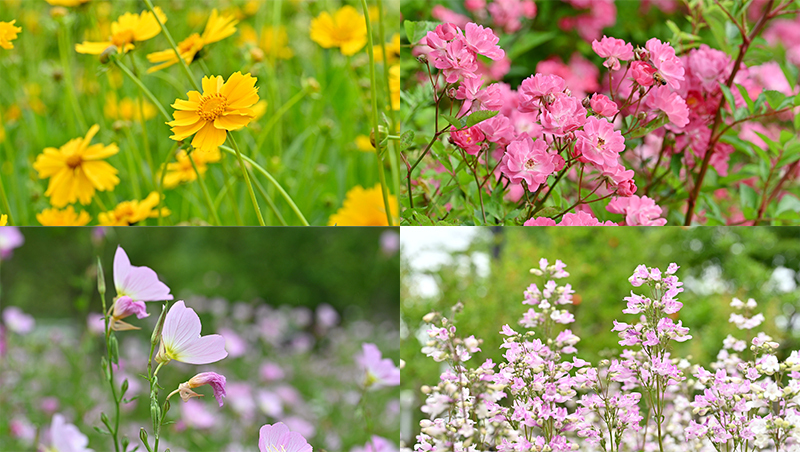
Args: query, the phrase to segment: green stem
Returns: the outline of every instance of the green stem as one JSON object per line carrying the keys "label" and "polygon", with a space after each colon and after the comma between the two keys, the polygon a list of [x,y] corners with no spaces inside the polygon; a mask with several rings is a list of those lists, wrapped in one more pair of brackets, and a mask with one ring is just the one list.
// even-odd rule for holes
{"label": "green stem", "polygon": [[59,52],[63,71],[66,91],[74,110],[76,122],[81,132],[88,130],[87,125],[74,90],[74,82],[72,77],[71,66],[68,61],[69,55],[67,46],[69,41],[69,30],[62,19],[59,24],[60,26],[58,37]]}
{"label": "green stem", "polygon": [[308,93],[308,88],[304,88],[296,94],[276,112],[272,115],[260,134],[259,135],[257,145],[257,149],[260,150],[268,134],[285,113],[288,111]]}
{"label": "green stem", "polygon": [[131,72],[119,59],[113,59],[114,63],[125,73],[156,106],[159,110],[162,115],[168,122],[172,120],[161,103],[152,93],[141,81],[138,77]]}
{"label": "green stem", "polygon": [[264,198],[268,205],[271,209],[278,219],[282,226],[289,226],[285,220],[278,210],[275,204],[272,199],[267,193],[263,186],[260,184],[258,180],[254,179],[254,182],[256,187]]}
{"label": "green stem", "polygon": [[115,405],[115,429],[111,433],[114,444],[115,451],[119,452],[118,430],[119,428],[119,400],[116,393],[116,389],[114,383],[113,365],[110,341],[110,337],[109,312],[106,308],[105,295],[105,288],[103,283],[98,289],[101,297],[104,316],[106,351],[106,357],[108,369],[108,379]]}
{"label": "green stem", "polygon": [[208,207],[216,225],[222,226],[222,224],[220,220],[216,209],[212,201],[209,193],[205,183],[195,163],[192,155],[188,152],[187,156],[189,159],[196,175],[198,182],[199,183],[205,199],[208,205]]}
{"label": "green stem", "polygon": [[180,144],[179,142],[176,142],[171,149],[167,154],[166,158],[163,163],[161,169],[161,175],[157,186],[157,190],[159,198],[159,203],[157,207],[158,211],[158,224],[160,227],[163,223],[163,217],[161,214],[162,209],[161,204],[163,200],[163,191],[164,179],[166,174],[166,170],[168,163],[172,156],[175,152]]}
{"label": "green stem", "polygon": [[182,58],[175,42],[168,30],[161,21],[155,11],[151,0],[143,0],[151,12],[153,13],[169,43],[173,49],[188,79],[196,91],[200,92],[200,87],[192,74],[186,61]]}
{"label": "green stem", "polygon": [[374,133],[376,137],[375,144],[375,152],[377,160],[381,188],[388,225],[393,227],[394,223],[390,206],[389,195],[384,172],[384,165],[381,157],[380,146],[377,98],[377,87],[375,71],[375,67],[372,31],[372,27],[369,15],[369,9],[366,0],[361,0],[362,7],[367,28],[367,36],[368,40],[367,47],[370,65],[371,100],[372,112],[372,124]]}
{"label": "green stem", "polygon": [[[252,159],[243,155],[241,157],[271,182],[281,194],[285,200],[287,202],[298,217],[304,226],[309,226],[309,224],[302,213],[288,194],[272,175]],[[224,145],[219,147],[222,150],[234,155],[239,154],[233,149]]]}
{"label": "green stem", "polygon": [[262,226],[266,226],[256,198],[243,157],[233,136],[232,132],[228,132],[228,136],[229,140],[238,158],[242,173],[250,195],[253,206],[256,212],[259,223]]}
{"label": "green stem", "polygon": [[[149,139],[147,131],[145,114],[144,113],[144,98],[141,90],[138,97],[139,115],[139,120],[142,131],[143,146],[147,163],[151,171],[151,187],[154,183],[156,171],[149,144]],[[133,53],[129,53],[131,61],[134,75],[138,75],[139,71]]]}
{"label": "green stem", "polygon": [[8,217],[9,224],[14,224],[13,215],[12,217],[11,211],[5,191],[4,186],[2,179],[2,169],[0,169],[0,200],[3,204],[3,208]]}
{"label": "green stem", "polygon": [[236,197],[232,190],[229,179],[230,179],[225,156],[222,156],[221,161],[221,165],[225,187],[226,192],[227,192],[231,202],[233,211],[237,224],[241,226],[244,225],[243,221],[240,214]]}
{"label": "green stem", "polygon": [[[128,165],[129,169],[130,177],[133,189],[134,195],[137,199],[141,199],[141,191],[137,174],[136,166],[134,160],[134,158],[131,152],[125,152]],[[129,127],[125,126],[126,135],[130,143],[132,149],[137,149],[135,142]]]}

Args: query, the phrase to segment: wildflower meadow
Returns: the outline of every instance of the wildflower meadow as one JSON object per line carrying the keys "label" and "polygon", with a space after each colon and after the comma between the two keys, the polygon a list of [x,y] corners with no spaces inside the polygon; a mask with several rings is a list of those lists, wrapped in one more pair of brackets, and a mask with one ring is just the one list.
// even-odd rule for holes
{"label": "wildflower meadow", "polygon": [[[705,228],[686,231],[653,229],[622,233],[606,228],[599,232],[581,228],[519,228],[505,231],[485,230],[464,249],[453,251],[438,269],[415,270],[412,256],[403,255],[405,273],[401,312],[404,418],[417,421],[401,433],[402,450],[455,451],[800,451],[800,304],[797,297],[800,266],[795,228]],[[539,255],[562,253],[573,263]],[[424,276],[431,276],[434,283],[422,291]]]}
{"label": "wildflower meadow", "polygon": [[407,0],[401,4],[408,53],[403,56],[402,98],[404,167],[403,225],[789,225],[800,223],[800,191],[797,184],[800,155],[798,96],[800,3],[793,0],[651,0],[635,1],[589,0],[541,1],[523,0]]}
{"label": "wildflower meadow", "polygon": [[[125,233],[124,228],[19,228],[0,227],[0,264],[3,269],[0,338],[0,451],[224,451],[297,452],[328,451],[397,451],[400,371],[398,367],[399,238],[397,229],[333,230],[334,234],[300,232],[309,230],[248,228],[234,237],[221,228],[138,228]],[[42,285],[42,267],[52,270]]]}
{"label": "wildflower meadow", "polygon": [[397,225],[398,162],[399,56],[399,3],[395,0],[310,1],[286,0],[161,1],[157,0],[0,0],[0,213],[9,225],[100,225]]}

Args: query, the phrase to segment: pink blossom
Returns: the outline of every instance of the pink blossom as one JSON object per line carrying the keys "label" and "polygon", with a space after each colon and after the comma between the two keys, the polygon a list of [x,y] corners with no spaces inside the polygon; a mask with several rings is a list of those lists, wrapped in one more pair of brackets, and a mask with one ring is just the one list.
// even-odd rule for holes
{"label": "pink blossom", "polygon": [[0,226],[0,259],[6,259],[10,258],[14,249],[20,247],[24,242],[24,237],[20,232],[19,228],[11,226]]}
{"label": "pink blossom", "polygon": [[548,145],[542,140],[534,141],[528,137],[513,141],[507,146],[506,151],[499,166],[500,170],[507,176],[512,183],[521,183],[524,179],[530,191],[535,191],[542,184],[546,182],[548,176],[555,171],[554,155],[548,152]]}
{"label": "pink blossom", "polygon": [[234,358],[245,355],[247,353],[248,347],[247,341],[234,331],[228,328],[220,328],[219,332],[225,339],[225,348],[233,359]]}
{"label": "pink blossom", "polygon": [[656,69],[646,62],[640,61],[634,61],[631,65],[630,74],[634,81],[638,84],[645,87],[650,86],[654,83],[653,75],[657,72]]}
{"label": "pink blossom", "polygon": [[499,113],[498,115],[482,122],[476,125],[483,133],[487,141],[503,146],[506,145],[515,139],[515,135],[513,126],[509,118]]}
{"label": "pink blossom", "polygon": [[283,379],[286,375],[285,371],[276,363],[272,362],[266,362],[261,365],[259,373],[262,379],[266,381],[274,381]]}
{"label": "pink blossom", "polygon": [[574,97],[583,98],[589,93],[598,91],[600,87],[598,80],[600,75],[599,71],[595,64],[588,60],[579,53],[575,51],[570,58],[569,63],[565,64],[559,57],[555,56],[537,63],[535,72],[547,75],[555,75],[564,79],[571,92]]}
{"label": "pink blossom", "polygon": [[169,288],[159,280],[157,275],[152,269],[142,266],[143,267],[132,266],[128,257],[124,250],[119,245],[115,254],[113,266],[113,276],[117,297],[127,296],[136,301],[165,301],[173,299]]}
{"label": "pink blossom", "polygon": [[196,375],[187,382],[180,384],[178,390],[181,398],[186,402],[193,397],[198,397],[203,396],[191,390],[193,389],[207,384],[213,387],[214,396],[222,408],[223,404],[222,398],[226,396],[226,392],[225,388],[226,382],[226,378],[222,375],[212,372],[204,372]]}
{"label": "pink blossom", "polygon": [[633,46],[621,39],[606,37],[605,34],[600,41],[596,40],[592,41],[592,49],[601,57],[606,59],[603,64],[606,67],[615,71],[620,69],[620,65],[619,60],[627,61],[633,59]]}
{"label": "pink blossom", "polygon": [[435,5],[431,10],[431,15],[439,21],[449,23],[455,24],[456,26],[463,27],[471,20],[466,16],[457,13],[445,7],[440,5]]}
{"label": "pink blossom", "polygon": [[586,119],[583,129],[576,132],[575,135],[577,139],[575,146],[576,152],[585,160],[599,166],[616,166],[619,155],[625,148],[625,142],[621,133],[615,130],[612,124],[605,120],[591,116]]}
{"label": "pink blossom", "polygon": [[396,443],[379,436],[373,435],[370,441],[369,441],[362,447],[355,447],[350,450],[350,452],[397,452],[398,450]]}
{"label": "pink blossom", "polygon": [[114,303],[112,316],[117,319],[121,319],[132,315],[136,315],[138,319],[146,318],[150,315],[146,311],[145,303],[141,301],[133,301],[129,296],[122,296]]}
{"label": "pink blossom", "polygon": [[556,226],[556,222],[552,219],[547,217],[533,217],[524,222],[523,226]]}
{"label": "pink blossom", "polygon": [[487,6],[488,13],[495,25],[503,28],[506,33],[512,33],[521,29],[521,18],[533,19],[536,13],[536,7],[533,0],[495,0]]}
{"label": "pink blossom", "polygon": [[165,363],[174,360],[190,364],[206,364],[218,361],[226,357],[225,340],[223,336],[216,334],[201,337],[201,323],[199,317],[193,309],[186,307],[183,301],[178,301],[170,309],[165,318],[159,349],[156,359],[159,363]]}
{"label": "pink blossom", "polygon": [[606,96],[602,94],[594,94],[590,100],[590,106],[593,112],[601,116],[609,118],[614,116],[618,111],[618,107],[616,103]]}
{"label": "pink blossom", "polygon": [[[430,54],[433,59],[434,66],[442,71],[448,83],[455,83],[461,78],[472,78],[476,77],[475,72],[478,66],[476,61],[475,54],[467,48],[462,36],[458,34],[453,41],[447,42],[442,50],[436,49]],[[428,32],[428,41],[430,46],[432,32]]]}
{"label": "pink blossom", "polygon": [[54,414],[50,430],[51,442],[51,448],[58,451],[81,452],[94,452],[87,447],[89,442],[87,436],[81,433],[75,425],[67,423],[61,414]]}
{"label": "pink blossom", "polygon": [[684,68],[681,60],[677,58],[674,48],[668,43],[663,43],[656,38],[652,38],[646,42],[646,47],[650,54],[650,59],[655,67],[666,83],[673,89],[680,89],[680,81],[684,81]]}
{"label": "pink blossom", "polygon": [[400,371],[390,358],[382,358],[382,354],[375,344],[365,343],[362,346],[362,353],[358,354],[356,358],[360,368],[365,372],[365,387],[369,389],[377,389],[385,387],[396,386],[400,384]]}
{"label": "pink blossom", "polygon": [[[331,328],[339,323],[340,317],[335,308],[326,303],[322,303],[317,307],[315,315],[316,320],[316,324],[325,329]],[[396,245],[396,249],[400,249],[399,239]],[[382,241],[383,239],[383,233],[382,235]]]}
{"label": "pink blossom", "polygon": [[493,60],[498,60],[504,58],[505,52],[497,45],[499,39],[490,28],[486,28],[471,22],[465,25],[464,35],[467,48],[475,53],[483,55]]}
{"label": "pink blossom", "polygon": [[575,131],[585,123],[587,114],[586,110],[578,99],[565,94],[557,95],[554,102],[546,106],[541,112],[540,120],[545,132],[558,136],[563,136],[570,132]]}
{"label": "pink blossom", "polygon": [[563,78],[555,75],[546,75],[538,73],[523,80],[518,90],[519,100],[519,111],[524,112],[533,112],[538,110],[542,104],[541,101],[543,97],[557,94],[563,92],[566,87],[566,83]]}
{"label": "pink blossom", "polygon": [[652,109],[660,110],[667,114],[670,122],[678,127],[685,127],[689,122],[689,110],[684,99],[680,97],[677,93],[671,92],[669,88],[665,86],[661,86],[651,91],[650,95],[645,100],[648,107]]}
{"label": "pink blossom", "polygon": [[524,226],[618,226],[612,221],[601,222],[590,214],[585,212],[578,212],[576,213],[566,213],[562,218],[560,223],[556,224],[554,220],[546,217],[537,217],[527,220],[524,224]]}
{"label": "pink blossom", "polygon": [[719,90],[719,83],[725,81],[730,73],[731,59],[727,54],[719,50],[711,48],[703,43],[699,48],[691,50],[683,59],[689,85],[694,89],[698,87],[708,94]]}
{"label": "pink blossom", "polygon": [[9,330],[18,334],[23,335],[30,333],[33,329],[35,325],[35,321],[33,317],[25,313],[19,308],[15,306],[11,306],[4,309],[2,315],[4,324]]}
{"label": "pink blossom", "polygon": [[273,452],[277,451],[284,452],[312,452],[312,447],[300,433],[294,432],[290,432],[288,427],[284,424],[280,422],[273,425],[267,424],[261,427],[259,431],[259,452]]}
{"label": "pink blossom", "polygon": [[667,220],[660,217],[662,210],[654,201],[646,196],[641,197],[635,195],[628,197],[616,197],[605,207],[610,213],[625,214],[625,221],[628,226],[662,226],[666,224]]}
{"label": "pink blossom", "polygon": [[472,127],[458,130],[454,127],[451,127],[450,134],[450,139],[453,144],[464,150],[467,154],[474,155],[479,154],[482,148],[482,143],[485,137],[480,128],[477,125]]}

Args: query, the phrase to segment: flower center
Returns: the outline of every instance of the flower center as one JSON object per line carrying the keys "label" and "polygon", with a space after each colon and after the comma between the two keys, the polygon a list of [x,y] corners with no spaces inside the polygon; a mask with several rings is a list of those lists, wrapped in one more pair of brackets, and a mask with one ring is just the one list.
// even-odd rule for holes
{"label": "flower center", "polygon": [[123,30],[112,36],[112,43],[118,47],[120,52],[122,51],[124,46],[133,42],[134,40],[134,34],[133,30],[127,29]]}
{"label": "flower center", "polygon": [[532,170],[535,168],[536,164],[536,163],[533,158],[529,158],[525,163],[524,165],[526,170]]}
{"label": "flower center", "polygon": [[605,143],[604,139],[600,137],[598,137],[597,140],[598,147],[603,147]]}
{"label": "flower center", "polygon": [[67,166],[68,166],[72,169],[74,169],[80,166],[82,162],[82,157],[78,154],[74,154],[67,157],[66,162]]}
{"label": "flower center", "polygon": [[204,121],[213,121],[223,113],[227,107],[228,103],[226,98],[220,93],[203,96],[199,106],[198,114]]}

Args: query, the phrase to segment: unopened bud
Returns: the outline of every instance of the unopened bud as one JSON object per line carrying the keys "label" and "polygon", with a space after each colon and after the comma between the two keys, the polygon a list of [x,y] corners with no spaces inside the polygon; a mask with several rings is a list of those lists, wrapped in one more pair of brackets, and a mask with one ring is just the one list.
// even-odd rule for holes
{"label": "unopened bud", "polygon": [[116,54],[118,52],[118,48],[114,45],[112,45],[108,47],[100,54],[99,60],[101,64],[108,64],[112,56]]}
{"label": "unopened bud", "polygon": [[[379,124],[378,129],[379,139],[381,143],[388,136],[388,132],[386,128],[387,127],[381,126]],[[375,133],[374,129],[373,129],[370,134],[370,141],[371,145],[375,148],[377,148],[376,143],[375,137]]]}

